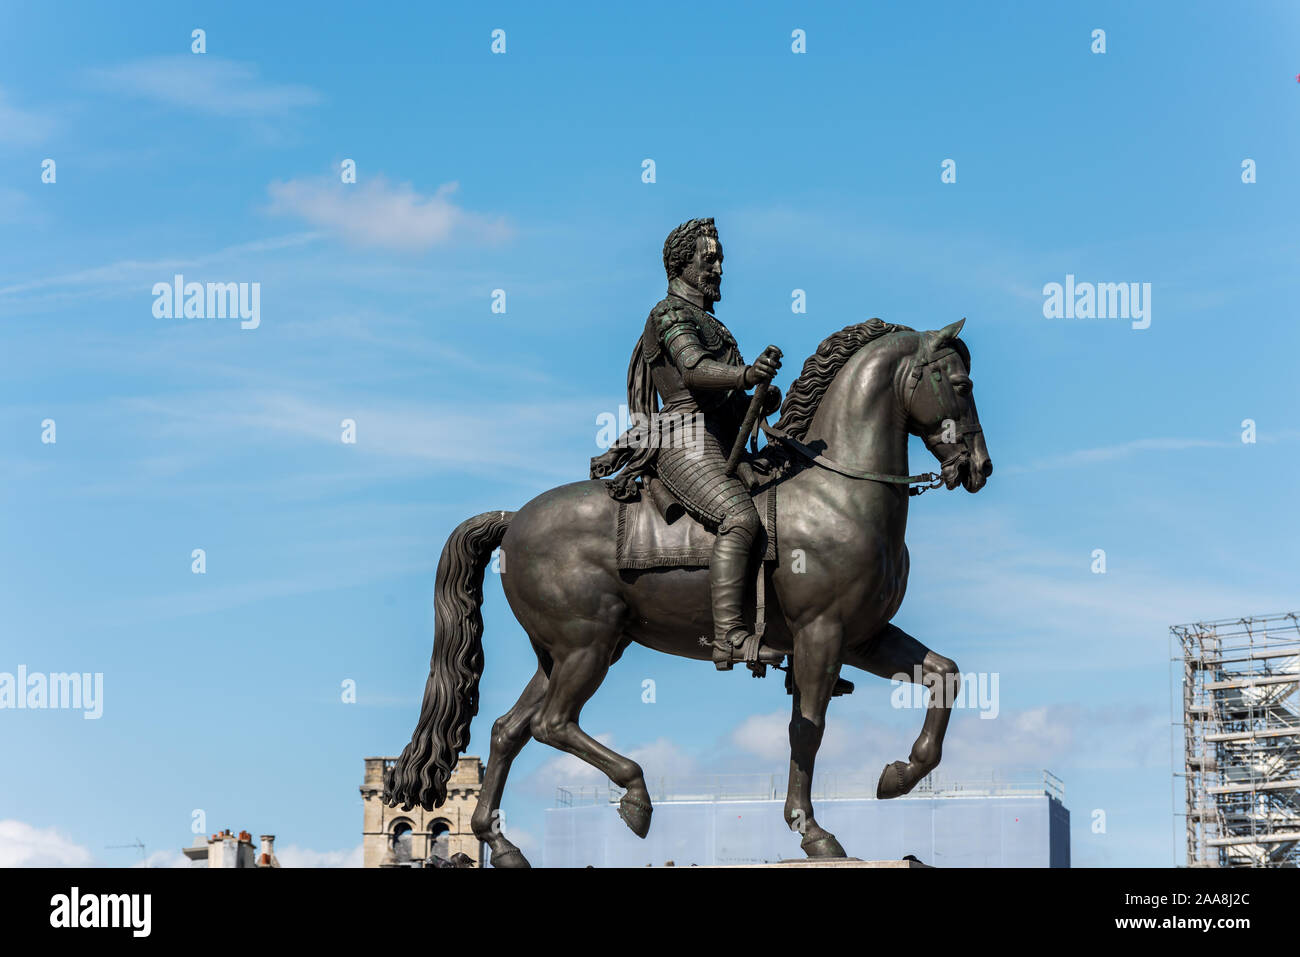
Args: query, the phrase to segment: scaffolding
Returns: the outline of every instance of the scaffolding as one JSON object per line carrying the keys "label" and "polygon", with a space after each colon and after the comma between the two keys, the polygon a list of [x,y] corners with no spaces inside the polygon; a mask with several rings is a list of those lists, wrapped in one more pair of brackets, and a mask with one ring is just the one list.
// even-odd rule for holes
{"label": "scaffolding", "polygon": [[1181,772],[1175,763],[1175,786],[1181,777],[1185,790],[1186,864],[1190,867],[1300,867],[1300,617],[1294,613],[1177,625],[1169,629],[1177,645],[1172,659],[1181,669],[1183,759]]}

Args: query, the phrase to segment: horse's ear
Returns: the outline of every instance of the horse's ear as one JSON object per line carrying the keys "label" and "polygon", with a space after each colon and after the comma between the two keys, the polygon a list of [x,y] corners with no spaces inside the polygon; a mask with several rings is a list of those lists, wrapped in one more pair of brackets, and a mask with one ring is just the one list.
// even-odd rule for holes
{"label": "horse's ear", "polygon": [[963,318],[937,331],[935,334],[934,344],[937,345],[951,341],[957,338],[963,327],[966,320],[964,316]]}

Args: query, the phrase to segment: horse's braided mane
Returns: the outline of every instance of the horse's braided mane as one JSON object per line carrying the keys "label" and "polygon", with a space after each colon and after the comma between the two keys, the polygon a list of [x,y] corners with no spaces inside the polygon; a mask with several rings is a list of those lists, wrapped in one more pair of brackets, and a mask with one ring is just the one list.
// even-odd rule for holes
{"label": "horse's braided mane", "polygon": [[865,345],[890,333],[900,331],[916,331],[904,325],[887,323],[876,317],[862,323],[848,326],[826,338],[806,360],[800,374],[791,386],[781,407],[781,416],[777,424],[778,429],[798,440],[803,440],[818,406],[832,380],[849,359]]}

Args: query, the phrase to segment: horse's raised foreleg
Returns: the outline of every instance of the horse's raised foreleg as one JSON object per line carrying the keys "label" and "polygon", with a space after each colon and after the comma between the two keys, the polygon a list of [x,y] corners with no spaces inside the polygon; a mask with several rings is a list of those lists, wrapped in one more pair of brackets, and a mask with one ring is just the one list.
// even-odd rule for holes
{"label": "horse's raised foreleg", "polygon": [[574,641],[562,655],[553,648],[554,661],[543,703],[531,722],[531,734],[540,741],[578,757],[607,775],[610,780],[626,790],[619,804],[619,814],[636,836],[644,838],[649,830],[652,806],[641,768],[636,762],[613,751],[584,732],[577,724],[581,709],[598,688],[607,673],[615,643]]}
{"label": "horse's raised foreleg", "polygon": [[478,839],[487,843],[491,851],[491,866],[498,868],[525,868],[530,866],[523,853],[504,836],[498,814],[506,780],[513,761],[530,737],[530,722],[540,705],[547,686],[547,679],[540,666],[514,706],[494,722],[491,735],[490,752],[478,803],[471,819],[472,830]]}
{"label": "horse's raised foreleg", "polygon": [[839,672],[843,632],[838,622],[822,621],[803,628],[795,636],[792,670],[793,693],[792,716],[789,729],[791,751],[790,774],[784,813],[787,824],[802,835],[801,847],[809,857],[846,857],[845,852],[834,835],[819,826],[814,818],[811,796],[812,779],[816,755],[823,737],[827,707]]}
{"label": "horse's raised foreleg", "polygon": [[900,679],[923,684],[930,690],[922,729],[913,745],[907,762],[895,761],[885,767],[878,782],[877,797],[883,799],[905,795],[940,763],[944,738],[960,682],[960,674],[954,661],[932,651],[912,636],[891,624],[886,626],[876,638],[865,645],[866,652],[847,652],[844,659],[847,663],[888,679]]}

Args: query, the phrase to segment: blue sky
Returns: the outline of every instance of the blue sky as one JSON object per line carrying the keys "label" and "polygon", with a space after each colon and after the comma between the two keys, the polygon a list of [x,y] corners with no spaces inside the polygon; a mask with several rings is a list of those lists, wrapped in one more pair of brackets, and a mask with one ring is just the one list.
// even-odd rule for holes
{"label": "blue sky", "polygon": [[[447,533],[468,515],[522,504],[551,485],[585,477],[599,413],[618,409],[629,348],[664,284],[659,251],[668,229],[691,216],[716,216],[727,253],[721,317],[750,358],[772,341],[787,354],[782,388],[825,334],[872,316],[932,329],[965,315],[982,420],[997,471],[981,494],[930,493],[911,512],[912,580],[897,623],[968,670],[1000,674],[1000,717],[955,716],[941,772],[953,778],[1047,767],[1065,780],[1076,865],[1173,863],[1168,625],[1296,609],[1300,529],[1294,505],[1300,411],[1294,379],[1300,89],[1296,7],[1286,4],[929,5],[865,10],[859,4],[624,7],[369,10],[326,2],[311,9],[142,2],[120,12],[93,4],[7,5],[0,11],[0,537],[0,670],[103,672],[104,717],[89,722],[73,711],[0,711],[0,813],[9,847],[0,862],[131,864],[134,852],[107,847],[142,839],[154,863],[173,863],[200,808],[208,827],[276,833],[295,863],[356,861],[363,756],[398,753],[412,729],[432,641],[432,572]],[[783,772],[788,701],[780,685],[632,648],[585,711],[583,726],[641,761],[649,778],[711,770]],[[819,768],[874,775],[908,748],[920,714],[890,709],[888,683],[857,674],[858,693],[834,702]],[[490,721],[512,704],[536,663],[495,582],[488,580],[482,704],[470,751],[485,756]],[[535,859],[556,782],[592,780],[574,761],[533,742],[515,764],[505,802],[508,831]],[[261,283],[261,324],[154,318],[152,287],[180,272],[189,280]],[[1151,323],[1044,318],[1042,287],[1070,274],[1081,281],[1151,283]],[[207,574],[191,574],[192,549],[206,549]],[[357,421],[357,444],[340,442],[342,419]],[[807,314],[790,312],[794,288],[807,290]],[[192,29],[206,30],[206,54],[190,53]],[[657,704],[641,703],[643,679],[656,679]],[[506,54],[489,51],[494,28],[506,30]],[[42,420],[56,420],[57,443],[41,443]],[[491,313],[492,290],[506,290],[506,314]],[[807,53],[791,52],[793,29],[806,30]],[[1107,552],[1107,574],[1091,573],[1096,548]],[[940,182],[943,160],[956,161],[957,182]],[[1096,28],[1106,30],[1106,53],[1089,52]],[[1092,809],[1106,811],[1106,833],[1092,833]],[[339,182],[349,158],[358,183]]]}

